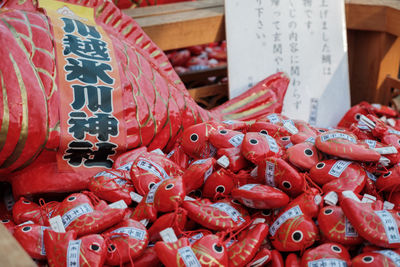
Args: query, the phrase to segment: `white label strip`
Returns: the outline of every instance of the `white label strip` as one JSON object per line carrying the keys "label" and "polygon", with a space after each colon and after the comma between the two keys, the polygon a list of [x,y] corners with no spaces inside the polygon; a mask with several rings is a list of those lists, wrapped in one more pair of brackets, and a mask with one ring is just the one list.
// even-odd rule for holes
{"label": "white label strip", "polygon": [[118,177],[114,174],[110,172],[106,171],[104,171],[97,173],[94,177],[94,178],[102,176],[109,178],[114,178]]}
{"label": "white label strip", "polygon": [[49,219],[49,223],[52,230],[56,232],[63,233],[67,232],[65,230],[65,228],[62,219],[60,215],[58,215],[54,217]]}
{"label": "white label strip", "polygon": [[244,138],[244,134],[240,134],[236,135],[232,137],[228,140],[229,143],[236,147],[240,146],[241,145]]}
{"label": "white label strip", "polygon": [[73,241],[69,241],[67,252],[67,267],[75,267],[80,266],[80,262],[79,260],[80,256],[80,252],[81,240],[71,240]]}
{"label": "white label strip", "polygon": [[122,170],[129,171],[131,168],[133,164],[133,160],[132,162],[129,162],[117,168],[117,170]]}
{"label": "white label strip", "polygon": [[191,164],[193,165],[202,164],[208,161],[210,159],[199,159],[201,160],[196,160],[196,161]]}
{"label": "white label strip", "polygon": [[178,253],[184,262],[185,266],[188,267],[200,267],[202,266],[196,257],[194,253],[191,248],[192,247],[187,246],[179,249],[178,248]]}
{"label": "white label strip", "polygon": [[347,267],[347,263],[345,261],[333,258],[324,258],[326,259],[321,259],[308,262],[308,267]]}
{"label": "white label strip", "polygon": [[250,190],[256,186],[260,184],[247,184],[245,185],[244,185],[238,188],[238,189],[243,190]]}
{"label": "white label strip", "polygon": [[368,145],[370,149],[374,149],[376,147],[377,141],[369,139],[367,139],[363,141]]}
{"label": "white label strip", "polygon": [[321,135],[321,142],[324,142],[333,139],[344,139],[353,143],[357,143],[355,138],[352,137],[346,134],[342,133],[329,133],[331,134],[327,134]]}
{"label": "white label strip", "polygon": [[400,243],[400,237],[398,229],[398,227],[395,220],[392,216],[391,213],[386,210],[383,210],[379,211],[374,211],[376,215],[380,218],[384,227],[388,241],[390,244],[395,243]]}
{"label": "white label strip", "polygon": [[178,240],[173,229],[169,227],[163,230],[159,233],[163,241],[167,243],[172,243],[178,241]]}
{"label": "white label strip", "polygon": [[126,209],[128,207],[124,200],[119,200],[119,201],[112,203],[108,205],[110,208],[117,209]]}
{"label": "white label strip", "polygon": [[269,230],[271,236],[274,236],[276,232],[281,226],[284,223],[289,219],[299,216],[303,214],[299,206],[297,204],[296,206],[288,210],[278,217],[278,219],[274,221]]}
{"label": "white label strip", "polygon": [[45,248],[43,234],[44,230],[49,228],[50,227],[41,226],[40,231],[40,236],[41,246],[41,250],[40,254],[44,256],[46,255],[46,251]]}
{"label": "white label strip", "polygon": [[[122,227],[112,231],[111,233],[120,233],[129,235],[129,237],[139,240],[144,240],[144,239],[146,232],[146,231],[133,227]],[[114,237],[119,236],[117,235],[115,236],[111,236]]]}
{"label": "white label strip", "polygon": [[295,126],[293,123],[294,122],[285,122],[283,126],[284,126],[284,127],[289,133],[293,134],[293,135],[298,133],[299,131]]}
{"label": "white label strip", "polygon": [[386,147],[374,148],[375,151],[382,155],[390,154],[394,154],[398,153],[397,149],[393,146],[388,146],[390,147]]}
{"label": "white label strip", "polygon": [[391,250],[382,250],[378,251],[374,251],[374,252],[379,253],[387,257],[398,267],[400,267],[400,255],[395,252]]}
{"label": "white label strip", "polygon": [[354,227],[350,222],[346,216],[345,218],[345,236],[348,237],[358,237],[358,234]]}
{"label": "white label strip", "polygon": [[309,138],[305,140],[305,142],[309,142],[313,144],[315,144],[315,138],[313,137],[309,137]]}
{"label": "white label strip", "polygon": [[277,114],[271,114],[267,116],[267,117],[272,124],[276,124],[280,122],[280,120]]}
{"label": "white label strip", "polygon": [[137,167],[149,172],[153,174],[162,180],[171,178],[169,176],[163,168],[154,162],[147,159],[141,158],[142,159],[138,161],[137,166]]}
{"label": "white label strip", "polygon": [[142,201],[143,197],[137,193],[135,192],[130,192],[130,196],[133,201],[137,203],[140,203]]}
{"label": "white label strip", "polygon": [[275,187],[274,177],[275,169],[275,164],[271,162],[266,162],[265,176],[266,184],[271,186]]}
{"label": "white label strip", "polygon": [[199,234],[194,235],[188,238],[189,243],[192,244],[204,236],[204,235],[203,233],[199,233]]}
{"label": "white label strip", "polygon": [[393,129],[389,129],[388,132],[393,134],[398,135],[400,136],[400,131],[395,130]]}
{"label": "white label strip", "polygon": [[160,182],[156,184],[152,187],[151,188],[148,193],[146,199],[146,203],[153,203],[154,201],[155,192],[156,192],[158,188],[161,184],[162,183],[160,180]]}
{"label": "white label strip", "polygon": [[333,176],[338,178],[343,172],[352,162],[353,161],[350,161],[338,160],[331,168],[329,172],[329,174]]}
{"label": "white label strip", "polygon": [[224,168],[227,168],[229,165],[230,164],[229,159],[227,156],[224,155],[222,156],[217,160],[217,164]]}
{"label": "white label strip", "polygon": [[236,222],[240,219],[243,223],[244,219],[241,216],[240,212],[228,204],[219,202],[217,203],[212,204],[209,206],[216,208],[221,211],[226,213],[227,215],[231,217],[234,222]]}
{"label": "white label strip", "polygon": [[63,215],[62,216],[62,221],[65,228],[67,228],[69,224],[82,215],[93,212],[93,210],[91,206],[87,203],[84,203],[70,210]]}
{"label": "white label strip", "polygon": [[275,140],[275,139],[268,135],[260,133],[261,134],[266,137],[267,140],[269,145],[269,149],[274,152],[278,154],[279,148]]}

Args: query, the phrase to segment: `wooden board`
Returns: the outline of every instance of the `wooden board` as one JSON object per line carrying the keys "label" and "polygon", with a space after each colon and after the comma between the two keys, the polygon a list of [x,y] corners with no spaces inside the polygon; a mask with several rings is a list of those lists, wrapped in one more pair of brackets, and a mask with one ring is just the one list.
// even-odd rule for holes
{"label": "wooden board", "polygon": [[32,266],[33,267],[37,266],[30,257],[20,245],[13,237],[5,227],[4,225],[0,224],[0,258],[1,266],[14,267],[28,267]]}
{"label": "wooden board", "polygon": [[172,4],[124,10],[125,13],[133,17],[154,42],[163,50],[167,50],[208,43],[219,41],[224,39],[225,35],[224,12],[224,4],[223,0],[202,0],[204,1],[189,2],[176,4]]}

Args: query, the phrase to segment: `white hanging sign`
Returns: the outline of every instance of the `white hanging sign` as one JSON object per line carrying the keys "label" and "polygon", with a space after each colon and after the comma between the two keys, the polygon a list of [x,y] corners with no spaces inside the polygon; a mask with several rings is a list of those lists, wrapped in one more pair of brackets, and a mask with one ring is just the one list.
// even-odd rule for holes
{"label": "white hanging sign", "polygon": [[295,119],[301,119],[319,127],[335,126],[350,106],[348,66],[344,0],[225,0],[226,27],[228,51],[229,94],[231,98],[239,95],[268,76],[280,71],[286,72],[290,79],[290,84],[284,100],[283,114]]}

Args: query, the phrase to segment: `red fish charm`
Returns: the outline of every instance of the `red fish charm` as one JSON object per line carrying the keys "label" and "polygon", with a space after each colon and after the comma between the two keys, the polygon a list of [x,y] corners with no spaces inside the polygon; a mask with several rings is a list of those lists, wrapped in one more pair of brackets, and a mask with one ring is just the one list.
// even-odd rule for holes
{"label": "red fish charm", "polygon": [[351,259],[349,254],[345,247],[339,244],[333,243],[325,243],[315,248],[307,250],[302,257],[301,264],[302,267],[315,266],[312,264],[316,264],[318,266],[351,266]]}
{"label": "red fish charm", "polygon": [[318,217],[318,224],[322,234],[327,239],[331,242],[339,243],[345,246],[352,245],[356,245],[361,244],[364,240],[357,232],[345,216],[340,206],[327,206],[320,210]]}
{"label": "red fish charm", "polygon": [[191,246],[187,238],[181,238],[174,242],[169,243],[165,242],[156,242],[155,249],[162,263],[167,267],[177,267],[184,266],[203,267],[208,266],[212,267],[223,266],[228,266],[228,256],[226,250],[226,248],[217,235],[206,235],[192,245]]}
{"label": "red fish charm", "polygon": [[30,223],[26,223],[28,224],[24,224],[14,227],[14,237],[21,245],[30,256],[35,259],[41,260],[46,259],[46,251],[44,245],[43,232],[47,227],[36,224]]}
{"label": "red fish charm", "polygon": [[247,229],[247,231],[241,233],[235,242],[228,247],[227,249],[230,265],[231,266],[245,266],[253,258],[260,247],[263,241],[268,234],[268,230],[269,228],[267,224],[260,222],[250,225]]}
{"label": "red fish charm", "polygon": [[76,240],[76,233],[73,231],[69,231],[65,233],[58,233],[48,229],[44,230],[44,242],[46,250],[49,267],[85,266],[89,267],[102,267],[106,258],[106,243],[102,236],[96,234],[92,235],[88,235]]}
{"label": "red fish charm", "polygon": [[281,208],[285,206],[289,203],[289,197],[283,192],[273,187],[267,185],[255,184],[247,184],[240,187],[233,189],[231,193],[232,197],[240,202],[244,205],[251,208],[258,209],[272,209]]}
{"label": "red fish charm", "polygon": [[155,152],[151,152],[139,156],[133,164],[130,171],[132,181],[133,181],[136,190],[140,195],[144,195],[149,192],[150,188],[159,182],[169,178],[174,177],[181,176],[183,172],[178,165],[173,162],[166,157]]}
{"label": "red fish charm", "polygon": [[290,252],[295,251],[301,251],[310,246],[318,239],[319,235],[319,231],[317,227],[311,218],[303,214],[299,206],[296,206],[280,214],[274,222],[270,227],[269,231],[272,244],[277,250]]}
{"label": "red fish charm", "polygon": [[182,233],[185,227],[187,220],[187,211],[181,208],[179,208],[173,212],[164,214],[158,218],[157,219],[151,226],[148,231],[150,238],[150,242],[155,242],[161,240],[159,233],[163,230],[169,227],[171,227],[174,231],[174,232],[178,234]]}
{"label": "red fish charm", "polygon": [[200,188],[213,172],[215,170],[216,160],[213,158],[209,158],[207,159],[202,159],[194,161],[190,165],[185,171],[182,177],[183,182],[186,192],[190,192],[196,189]]}
{"label": "red fish charm", "polygon": [[399,232],[400,222],[400,217],[397,211],[383,210],[381,208],[375,207],[375,203],[361,203],[354,195],[354,199],[342,193],[342,198],[340,202],[340,205],[345,215],[361,237],[362,237],[373,244],[381,247],[390,248],[400,248],[400,236]]}
{"label": "red fish charm", "polygon": [[107,204],[103,201],[94,200],[95,204],[92,204],[92,201],[87,194],[80,193],[75,193],[70,195],[60,203],[56,210],[52,213],[52,217],[60,215],[63,223],[66,230],[75,230],[78,236],[101,232],[101,231],[106,229],[118,222],[123,218],[125,211],[120,209],[109,208]]}
{"label": "red fish charm", "polygon": [[340,192],[348,190],[358,193],[363,189],[367,179],[367,175],[365,171],[358,163],[350,161],[340,160],[326,160],[318,163],[310,169],[310,178],[319,185],[323,185],[322,190],[326,193],[331,191]]}
{"label": "red fish charm", "polygon": [[206,180],[202,189],[202,193],[204,197],[208,198],[213,199],[218,196],[225,196],[230,195],[231,192],[235,185],[234,181],[232,177],[229,172],[224,169],[219,169],[211,174]]}
{"label": "red fish charm", "polygon": [[369,148],[369,147],[358,142],[356,136],[349,132],[343,131],[334,130],[323,133],[316,138],[315,143],[316,147],[321,151],[329,155],[336,156],[340,158],[351,160],[359,161],[372,162],[378,162],[382,156],[377,152]]}
{"label": "red fish charm", "polygon": [[182,207],[187,210],[189,218],[203,226],[208,229],[220,231],[227,230],[233,230],[239,228],[242,224],[246,222],[248,218],[247,212],[244,208],[240,209],[232,203],[228,203],[221,201],[213,203],[207,199],[203,199],[198,201],[184,201]]}
{"label": "red fish charm", "polygon": [[400,260],[400,251],[398,250],[376,250],[374,251],[366,252],[358,255],[352,259],[352,265],[350,266],[357,267],[366,267],[364,266],[373,267],[379,267],[384,266],[391,267],[395,267],[399,266]]}
{"label": "red fish charm", "polygon": [[304,143],[299,143],[292,146],[286,150],[287,157],[290,163],[302,170],[308,170],[312,168],[315,164],[322,160],[322,156],[320,152],[318,151],[313,143],[307,142],[302,142]]}
{"label": "red fish charm", "polygon": [[[156,189],[154,192],[154,206],[157,211],[164,212],[171,212],[177,209],[182,203],[186,194],[184,189],[183,184],[182,178],[173,178],[165,180],[154,186]],[[149,193],[147,197],[151,194]]]}
{"label": "red fish charm", "polygon": [[108,229],[103,235],[110,239],[110,243],[107,248],[106,264],[112,265],[116,265],[130,261],[130,258],[134,259],[141,255],[144,251],[147,246],[149,240],[149,236],[147,232],[146,227],[141,223],[137,221],[131,219],[127,219],[122,221],[116,225]]}
{"label": "red fish charm", "polygon": [[252,132],[248,132],[245,136],[242,145],[242,152],[246,159],[256,164],[258,164],[266,158],[271,156],[280,157],[283,153],[281,149],[274,138],[270,136],[265,134]]}
{"label": "red fish charm", "polygon": [[212,145],[217,149],[224,148],[240,147],[242,143],[244,136],[244,134],[238,131],[231,130],[223,128],[220,128],[215,131],[211,131],[210,133],[209,140]]}
{"label": "red fish charm", "polygon": [[275,186],[291,196],[294,197],[298,196],[299,194],[303,192],[305,185],[305,181],[304,176],[300,175],[299,171],[297,170],[284,160],[280,158],[271,157],[266,159],[259,163],[257,171],[258,175],[258,181],[266,184],[270,186]]}
{"label": "red fish charm", "polygon": [[191,126],[184,130],[182,137],[181,144],[184,152],[194,158],[208,158],[214,156],[216,152],[216,148],[209,142],[209,139],[211,132],[216,131],[219,126],[214,123],[208,122],[204,122]]}
{"label": "red fish charm", "polygon": [[130,178],[129,172],[124,170],[107,170],[97,174],[91,178],[88,189],[100,198],[106,200],[110,202],[115,202],[120,200],[124,200],[127,205],[131,205],[132,201],[130,193],[135,191],[133,184]]}

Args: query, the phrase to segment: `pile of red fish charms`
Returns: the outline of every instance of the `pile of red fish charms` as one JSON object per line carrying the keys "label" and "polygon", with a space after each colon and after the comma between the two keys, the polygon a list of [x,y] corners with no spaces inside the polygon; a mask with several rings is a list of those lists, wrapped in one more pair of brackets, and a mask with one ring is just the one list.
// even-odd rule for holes
{"label": "pile of red fish charms", "polygon": [[325,266],[329,267],[356,266],[400,266],[400,148],[400,127],[397,113],[389,107],[362,103],[349,110],[336,128],[323,129],[313,127],[302,121],[292,120],[280,114],[270,114],[249,122],[238,121],[204,122],[187,127],[171,151],[152,150],[142,147],[122,154],[115,162],[113,168],[99,173],[91,178],[87,191],[77,192],[52,201],[41,199],[34,201],[22,197],[14,203],[9,191],[3,191],[5,201],[2,207],[2,222],[20,243],[31,257],[41,264],[46,262],[51,266],[225,266]]}

